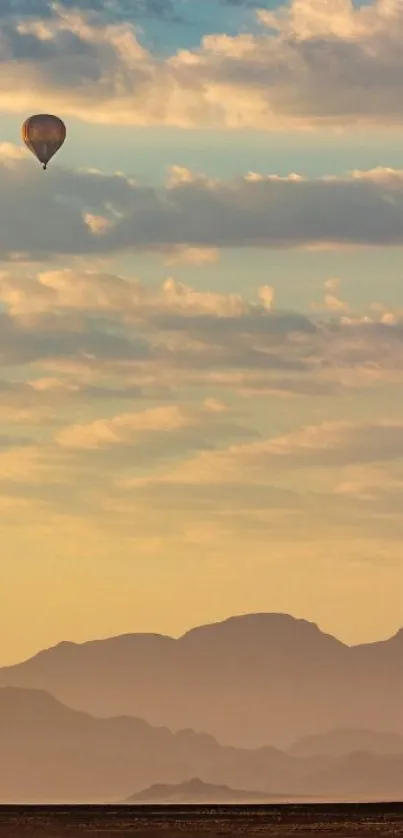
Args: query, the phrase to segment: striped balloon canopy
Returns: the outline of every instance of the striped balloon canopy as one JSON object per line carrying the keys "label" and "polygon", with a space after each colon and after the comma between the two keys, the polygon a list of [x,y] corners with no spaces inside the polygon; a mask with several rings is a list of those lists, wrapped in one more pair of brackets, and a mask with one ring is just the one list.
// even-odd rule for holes
{"label": "striped balloon canopy", "polygon": [[59,117],[47,114],[38,114],[30,117],[25,121],[22,127],[22,138],[28,148],[36,157],[46,170],[48,163],[61,147],[65,141],[66,135],[66,126]]}

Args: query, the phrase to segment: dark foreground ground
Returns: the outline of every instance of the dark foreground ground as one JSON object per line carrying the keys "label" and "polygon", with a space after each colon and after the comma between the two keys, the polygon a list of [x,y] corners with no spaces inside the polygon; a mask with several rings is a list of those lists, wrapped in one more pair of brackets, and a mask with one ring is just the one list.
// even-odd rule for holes
{"label": "dark foreground ground", "polygon": [[144,838],[183,838],[185,833],[197,838],[215,838],[219,836],[280,836],[284,838],[301,834],[316,836],[342,836],[346,838],[355,836],[394,835],[403,836],[403,803],[379,804],[322,804],[227,806],[71,806],[0,806],[0,838],[83,838],[97,834],[105,838]]}

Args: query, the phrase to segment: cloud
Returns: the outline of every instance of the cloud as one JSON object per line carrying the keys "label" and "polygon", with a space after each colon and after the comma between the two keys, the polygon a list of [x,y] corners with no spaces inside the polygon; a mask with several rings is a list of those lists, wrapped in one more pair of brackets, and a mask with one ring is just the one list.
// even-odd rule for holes
{"label": "cloud", "polygon": [[[140,402],[145,397],[141,386],[116,382],[94,381],[95,375],[86,376],[78,373],[69,376],[60,372],[53,376],[30,378],[32,371],[26,370],[25,380],[0,381],[0,405],[2,422],[15,426],[29,426],[46,428],[60,425],[63,408],[69,411],[74,407],[79,408],[89,404],[96,408],[98,404]],[[150,381],[147,389],[147,399],[158,398],[161,402],[167,395],[161,387],[154,392]]]}
{"label": "cloud", "polygon": [[345,312],[345,313],[349,312],[349,304],[340,298],[339,292],[340,280],[337,278],[330,278],[324,282],[324,287],[325,291],[323,303],[319,304],[315,302],[311,304],[311,308],[318,311]]}
{"label": "cloud", "polygon": [[6,434],[0,434],[0,451],[6,451],[10,449],[16,448],[20,448],[21,446],[28,445],[33,441],[29,438],[21,437],[13,435],[13,436]]}
{"label": "cloud", "polygon": [[[38,8],[37,18],[5,19],[1,36],[0,107],[9,111],[57,109],[65,114],[96,122],[147,125],[154,124],[193,127],[278,129],[368,124],[401,125],[403,114],[400,91],[403,60],[400,47],[403,31],[403,13],[400,0],[378,0],[357,9],[350,0],[336,0],[329,6],[328,0],[296,0],[274,11],[259,11],[260,31],[256,34],[245,32],[234,36],[212,33],[205,36],[198,49],[183,49],[166,59],[159,58],[140,46],[134,24],[125,21],[127,6],[116,7],[120,21],[106,23],[103,16],[86,15],[86,3],[82,0],[81,11],[60,5],[51,18],[47,14],[47,5]],[[163,4],[150,1],[140,12],[160,16]]]}
{"label": "cloud", "polygon": [[165,259],[165,264],[169,266],[181,265],[200,266],[208,264],[213,264],[217,262],[219,258],[219,250],[216,248],[204,248],[182,247],[173,248],[172,253],[168,253]]}
{"label": "cloud", "polygon": [[348,312],[349,308],[348,304],[339,298],[334,295],[326,294],[324,298],[324,302],[325,308],[331,311],[343,311]]}
{"label": "cloud", "polygon": [[305,395],[334,394],[360,387],[376,387],[385,382],[401,382],[403,367],[403,318],[398,310],[371,310],[366,316],[333,312],[330,321],[322,314],[312,319],[298,313],[278,310],[273,304],[272,290],[266,286],[258,290],[256,301],[238,295],[196,290],[171,278],[159,286],[145,286],[136,279],[87,270],[62,269],[35,273],[14,267],[0,275],[0,364],[7,368],[29,365],[42,384],[35,384],[32,374],[24,390],[6,387],[0,397],[16,407],[50,408],[52,391],[64,399],[126,399],[145,397],[164,399],[184,385],[233,390],[239,394]]}
{"label": "cloud", "polygon": [[[117,472],[111,493],[114,512],[123,525],[129,509],[152,508],[162,521],[170,520],[170,535],[176,532],[182,539],[191,528],[218,527],[228,543],[235,543],[233,539],[244,541],[252,548],[262,546],[267,561],[267,537],[271,544],[290,542],[290,527],[293,534],[292,542],[318,543],[343,542],[348,546],[353,538],[358,548],[358,539],[373,539],[373,543],[397,543],[403,534],[403,523],[401,512],[403,473],[402,423],[387,420],[364,424],[349,422],[329,422],[297,429],[291,433],[254,442],[237,443],[215,451],[204,451],[174,464],[160,463],[160,468],[147,476],[131,476]],[[397,440],[395,459],[390,449]],[[370,445],[369,456],[365,449],[365,443]],[[390,446],[387,440],[389,433],[393,439]]]}
{"label": "cloud", "polygon": [[57,317],[49,324],[43,323],[43,328],[38,328],[38,324],[20,325],[7,315],[0,315],[0,326],[2,330],[0,337],[0,364],[12,366],[31,363],[38,360],[47,361],[72,357],[103,362],[107,365],[108,361],[117,363],[127,361],[134,363],[147,360],[150,356],[150,348],[146,341],[134,338],[129,335],[109,334],[90,324],[85,328],[77,329],[77,324],[71,324],[62,328],[63,324]]}
{"label": "cloud", "polygon": [[324,287],[327,291],[331,291],[334,292],[339,290],[340,284],[340,279],[336,277],[334,277],[327,279],[324,283]]}
{"label": "cloud", "polygon": [[203,407],[197,412],[187,411],[176,405],[168,405],[134,413],[127,413],[115,416],[109,419],[98,419],[88,424],[74,425],[63,429],[56,435],[56,442],[63,447],[78,449],[94,449],[122,444],[132,444],[146,435],[175,432],[197,425],[209,418],[225,412],[225,405],[213,400],[206,401]]}
{"label": "cloud", "polygon": [[62,0],[57,5],[51,0],[2,0],[2,6],[0,12],[1,17],[24,18],[44,18],[55,17],[57,9],[71,10],[72,8],[79,9],[84,12],[101,14],[104,18],[117,21],[122,20],[133,20],[145,18],[155,18],[165,21],[178,19],[174,0],[117,0],[112,4],[106,0],[66,0]]}
{"label": "cloud", "polygon": [[[303,427],[289,433],[265,440],[236,444],[225,450],[214,452],[204,452],[180,465],[172,472],[159,478],[151,478],[151,481],[167,483],[202,484],[271,484],[285,471],[337,468],[356,463],[377,463],[381,461],[403,460],[403,422],[392,420],[383,421],[362,424],[349,421],[331,421],[320,424]],[[140,478],[132,484],[141,486],[144,481]]]}
{"label": "cloud", "polygon": [[273,306],[274,302],[274,290],[272,287],[265,285],[260,288],[258,293],[259,299],[263,305],[267,310],[271,310]]}
{"label": "cloud", "polygon": [[295,176],[247,175],[229,180],[213,180],[186,170],[179,176],[176,170],[165,186],[154,188],[143,186],[122,175],[105,175],[98,172],[66,170],[55,166],[45,177],[30,159],[21,159],[20,155],[3,148],[0,158],[0,254],[3,260],[30,259],[42,260],[55,255],[109,254],[133,250],[165,250],[170,256],[173,248],[180,248],[192,260],[211,259],[219,248],[253,247],[276,248],[305,247],[320,244],[334,247],[351,245],[380,246],[403,244],[403,172],[379,168],[365,172],[353,172],[344,176],[309,179]]}
{"label": "cloud", "polygon": [[92,518],[98,516],[100,503],[110,502],[109,518],[113,524],[117,520],[114,508],[116,497],[115,482],[117,475],[131,473],[143,474],[166,461],[175,461],[199,451],[212,449],[230,439],[256,438],[256,431],[238,421],[239,417],[217,398],[210,397],[199,403],[171,404],[113,415],[81,423],[62,424],[63,412],[59,416],[59,428],[55,433],[45,425],[41,427],[40,439],[0,438],[0,498],[32,499],[50,513],[67,511]]}
{"label": "cloud", "polygon": [[[160,286],[143,285],[137,279],[92,271],[52,270],[38,272],[14,266],[0,278],[1,327],[0,332],[0,361],[3,375],[0,398],[3,420],[14,424],[0,433],[7,446],[0,448],[0,499],[14,527],[22,503],[26,515],[48,527],[60,517],[78,520],[103,531],[110,528],[126,539],[134,529],[145,538],[155,537],[156,522],[165,539],[183,538],[186,530],[191,541],[205,524],[219,528],[222,538],[264,541],[269,534],[280,541],[289,540],[290,526],[302,541],[322,538],[325,531],[337,540],[357,532],[400,537],[398,503],[402,490],[396,470],[403,457],[403,425],[397,418],[380,418],[383,401],[376,396],[372,421],[299,421],[299,411],[286,411],[288,432],[276,432],[283,405],[274,399],[303,397],[301,416],[331,414],[333,403],[320,397],[349,393],[351,398],[359,388],[381,388],[386,382],[403,383],[403,319],[385,323],[383,306],[371,309],[366,319],[334,313],[330,320],[277,311],[270,286],[258,290],[254,301],[237,294],[199,291],[170,279]],[[251,395],[265,398],[263,413]],[[384,479],[377,481],[375,474],[382,466]],[[13,425],[24,423],[22,434]]]}
{"label": "cloud", "polygon": [[[35,365],[40,367],[40,381],[54,381],[55,373],[67,375],[67,386],[61,385],[60,397],[97,398],[141,396],[148,392],[152,397],[178,391],[182,384],[261,392],[306,393],[332,389],[328,382],[315,383],[295,378],[295,373],[310,375],[316,367],[315,352],[322,352],[319,327],[302,315],[268,308],[267,299],[273,297],[266,287],[259,291],[258,301],[249,301],[236,294],[222,294],[211,291],[199,291],[168,278],[162,286],[147,287],[135,280],[96,272],[67,269],[42,272],[35,276],[30,273],[4,272],[0,279],[0,301],[4,309],[0,339],[0,362],[6,366]],[[50,401],[45,391],[35,390],[35,404]],[[73,375],[80,389],[68,390]],[[285,377],[294,374],[294,381]]]}
{"label": "cloud", "polygon": [[359,537],[388,541],[398,540],[403,534],[401,511],[403,479],[403,423],[394,419],[368,423],[332,421],[298,428],[290,433],[252,442],[234,444],[224,449],[204,452],[148,476],[128,477],[119,474],[117,482],[123,497],[132,503],[147,504],[152,500],[153,508],[167,512],[180,505],[183,512],[195,519],[217,524],[240,538],[250,538],[257,544],[269,535],[273,541],[289,541],[291,525],[295,538],[308,542],[321,541],[325,538],[343,541]]}
{"label": "cloud", "polygon": [[[136,278],[78,269],[36,271],[15,265],[0,276],[0,364],[3,376],[0,386],[0,406],[4,422],[12,426],[1,432],[8,445],[11,435],[16,445],[0,452],[0,495],[15,520],[21,501],[33,502],[30,514],[48,526],[54,515],[71,516],[129,535],[134,526],[148,538],[157,527],[178,537],[186,529],[195,532],[208,521],[233,534],[237,526],[243,538],[264,539],[269,531],[281,540],[290,532],[289,520],[306,516],[302,537],[308,538],[308,524],[319,502],[324,523],[336,537],[344,514],[363,522],[361,504],[368,504],[365,487],[354,494],[354,475],[342,473],[353,464],[393,463],[401,450],[402,423],[376,419],[370,424],[330,422],[295,428],[296,411],[291,413],[294,431],[269,436],[261,418],[257,424],[253,396],[261,396],[271,418],[280,415],[274,399],[303,397],[303,411],[316,411],[315,399],[332,398],[364,388],[379,389],[390,380],[400,387],[403,381],[403,330],[397,311],[393,322],[382,322],[384,307],[370,309],[367,318],[335,315],[330,319],[277,311],[270,286],[258,289],[255,299],[208,290],[200,291],[170,279],[161,285],[144,285]],[[308,471],[312,478],[312,490],[305,500],[302,488]],[[386,493],[401,490],[385,485],[382,503],[386,504]],[[21,434],[14,425],[25,426]]]}
{"label": "cloud", "polygon": [[238,294],[222,294],[212,291],[198,291],[171,278],[167,278],[161,287],[147,287],[131,277],[127,278],[105,273],[87,270],[80,271],[69,268],[60,270],[45,271],[37,274],[15,274],[4,272],[0,275],[0,299],[13,317],[20,317],[65,311],[112,316],[143,322],[145,318],[158,315],[207,316],[227,318],[264,314],[265,309],[257,304],[249,303]]}

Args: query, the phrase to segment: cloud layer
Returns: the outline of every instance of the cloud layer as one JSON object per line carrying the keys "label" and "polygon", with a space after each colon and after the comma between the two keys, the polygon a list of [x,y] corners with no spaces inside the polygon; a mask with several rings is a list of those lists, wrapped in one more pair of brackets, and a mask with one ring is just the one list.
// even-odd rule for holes
{"label": "cloud layer", "polygon": [[224,372],[240,390],[246,385],[241,374],[252,371],[256,377],[253,387],[259,390],[259,377],[267,381],[272,372],[296,382],[296,392],[309,392],[309,385],[303,375],[314,376],[316,383],[339,379],[355,374],[376,382],[377,372],[400,374],[403,364],[403,310],[387,310],[380,305],[362,315],[347,314],[309,317],[295,312],[277,311],[273,301],[273,290],[267,286],[261,288],[255,301],[233,294],[197,290],[168,278],[162,286],[145,286],[136,279],[93,271],[69,269],[38,272],[14,269],[0,274],[1,332],[0,342],[3,364],[10,365],[79,362],[85,367],[111,368],[124,374],[157,366],[168,375],[170,369],[203,377]]}
{"label": "cloud layer", "polygon": [[227,181],[209,178],[180,167],[173,167],[165,187],[149,188],[124,175],[106,175],[96,171],[67,170],[56,166],[45,178],[35,163],[15,147],[4,145],[0,148],[0,254],[3,259],[21,257],[41,260],[51,254],[106,254],[126,250],[172,250],[175,257],[178,247],[186,247],[189,258],[196,255],[200,262],[202,250],[207,249],[207,259],[219,248],[250,247],[282,247],[360,245],[401,245],[403,241],[403,172],[381,167],[370,171],[356,171],[340,177],[325,176],[309,180],[295,174],[283,177],[253,173]]}
{"label": "cloud layer", "polygon": [[[164,580],[180,562],[180,587],[188,573],[194,590],[195,566],[207,574],[209,586],[221,568],[227,584],[233,573],[244,577],[246,555],[250,578],[268,579],[273,566],[280,579],[300,566],[309,581],[321,574],[331,580],[361,561],[365,569],[385,560],[398,566],[402,536],[403,430],[399,405],[389,394],[400,392],[403,382],[403,313],[378,306],[361,313],[316,311],[313,317],[277,310],[273,289],[264,285],[255,297],[198,290],[169,278],[161,287],[143,283],[133,277],[70,268],[41,271],[12,264],[0,277],[0,500],[2,540],[36,569],[51,559],[59,575],[64,556],[70,573],[93,577],[96,592],[102,562],[113,563],[139,588],[145,568],[151,567],[150,597],[155,587],[155,566]],[[339,295],[337,280],[325,280],[323,294]]]}
{"label": "cloud layer", "polygon": [[[257,12],[261,28],[258,34],[243,33],[233,36],[213,32],[205,36],[198,50],[180,50],[166,59],[154,55],[141,46],[134,25],[127,22],[105,23],[103,18],[61,5],[52,17],[46,17],[46,7],[34,17],[6,17],[0,34],[0,106],[3,110],[18,112],[40,108],[100,123],[144,125],[175,125],[185,127],[282,129],[286,127],[341,126],[362,124],[401,125],[403,116],[401,97],[403,11],[400,0],[376,0],[357,9],[350,0],[294,0],[289,5],[272,12],[262,9]],[[148,11],[160,16],[162,5],[148,1]]]}

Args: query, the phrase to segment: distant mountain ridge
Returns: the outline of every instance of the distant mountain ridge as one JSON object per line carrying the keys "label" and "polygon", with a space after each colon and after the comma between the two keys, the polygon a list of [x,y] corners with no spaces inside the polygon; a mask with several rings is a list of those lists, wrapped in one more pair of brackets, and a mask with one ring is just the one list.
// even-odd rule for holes
{"label": "distant mountain ridge", "polygon": [[262,802],[270,799],[270,795],[257,792],[236,790],[224,785],[205,783],[198,778],[193,778],[182,783],[176,784],[154,784],[148,788],[134,794],[123,802],[128,803],[212,803],[228,804],[238,802]]}
{"label": "distant mountain ridge", "polygon": [[69,706],[100,716],[131,715],[145,719],[152,725],[162,725],[174,730],[190,728],[211,734],[223,743],[244,747],[259,747],[269,743],[287,749],[296,739],[337,729],[356,728],[378,731],[386,730],[403,735],[403,629],[387,640],[350,647],[319,629],[315,624],[283,614],[251,614],[196,628],[177,639],[155,634],[134,634],[79,644],[62,643],[20,664],[0,669],[0,685],[43,688]]}
{"label": "distant mountain ridge", "polygon": [[363,752],[380,755],[403,755],[403,735],[382,731],[373,731],[362,729],[349,729],[333,730],[323,734],[313,734],[297,741],[286,751],[293,755],[302,758],[322,755],[342,757],[352,753]]}
{"label": "distant mountain ridge", "polygon": [[180,782],[197,773],[213,782],[227,782],[233,785],[266,784],[272,775],[274,782],[288,782],[299,762],[290,756],[269,748],[263,752],[243,751],[221,746],[212,737],[189,730],[183,730],[173,733],[165,728],[155,728],[143,720],[131,717],[99,718],[66,707],[45,691],[10,687],[0,688],[0,802],[119,802],[135,790],[157,781]]}
{"label": "distant mountain ridge", "polygon": [[236,795],[262,795],[273,800],[296,800],[300,798],[339,800],[403,800],[403,755],[382,756],[365,753],[353,753],[341,758],[329,756],[296,757],[268,747],[255,750],[245,750],[222,746],[211,737],[188,730],[173,733],[165,728],[155,728],[142,720],[130,717],[98,718],[66,707],[44,691],[8,687],[0,689],[0,803],[119,803],[130,798],[138,801],[154,787],[154,795],[186,802],[186,796],[210,802],[235,802]]}

